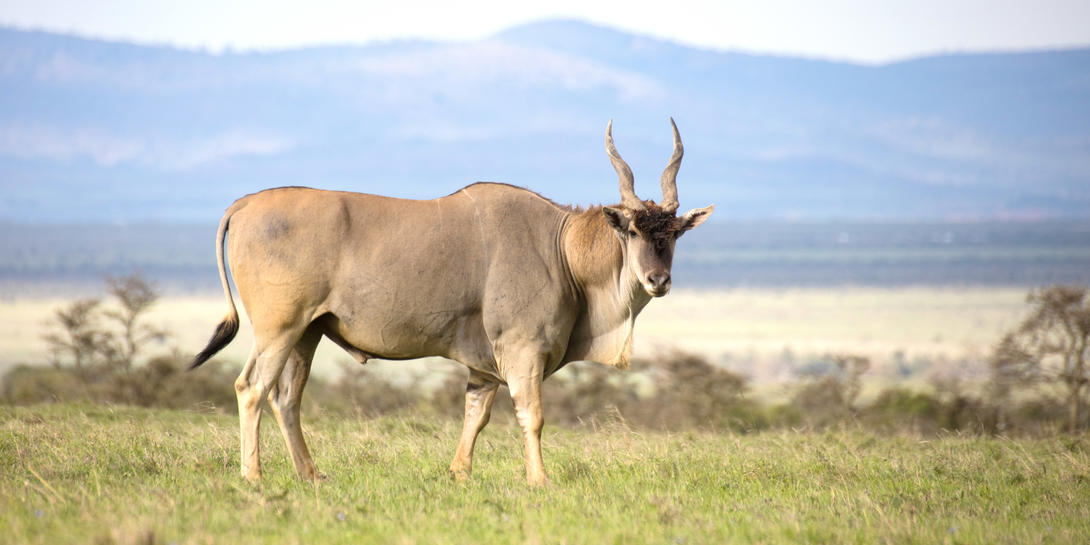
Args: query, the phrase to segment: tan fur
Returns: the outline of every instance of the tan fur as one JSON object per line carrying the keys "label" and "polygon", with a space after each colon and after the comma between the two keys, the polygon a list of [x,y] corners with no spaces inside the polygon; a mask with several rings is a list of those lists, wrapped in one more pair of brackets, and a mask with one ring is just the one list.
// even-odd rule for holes
{"label": "tan fur", "polygon": [[623,255],[617,238],[607,223],[600,206],[583,211],[573,212],[569,218],[564,235],[565,253],[573,275],[583,285],[600,284],[611,280],[619,269]]}

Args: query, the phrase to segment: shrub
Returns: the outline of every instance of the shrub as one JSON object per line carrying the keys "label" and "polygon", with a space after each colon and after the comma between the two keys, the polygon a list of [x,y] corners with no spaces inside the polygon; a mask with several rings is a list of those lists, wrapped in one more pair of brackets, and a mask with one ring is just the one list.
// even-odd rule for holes
{"label": "shrub", "polygon": [[941,402],[932,394],[912,391],[904,388],[894,387],[881,392],[874,401],[861,411],[861,420],[871,426],[887,430],[910,429],[925,433],[933,433],[941,429],[939,421],[943,408]]}
{"label": "shrub", "polygon": [[802,420],[807,425],[821,427],[855,417],[856,413],[855,402],[861,389],[861,375],[870,368],[870,360],[862,356],[842,354],[830,356],[820,364],[810,364],[809,369],[823,369],[805,378],[792,397],[792,403],[799,409]]}

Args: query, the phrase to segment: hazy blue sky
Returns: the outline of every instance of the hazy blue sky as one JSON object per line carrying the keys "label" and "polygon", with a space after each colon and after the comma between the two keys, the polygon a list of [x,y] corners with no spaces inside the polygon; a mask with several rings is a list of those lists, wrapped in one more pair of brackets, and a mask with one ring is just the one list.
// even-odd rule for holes
{"label": "hazy blue sky", "polygon": [[942,52],[1034,49],[1090,45],[1090,0],[920,0],[889,2],[880,0],[764,1],[680,0],[639,4],[629,1],[552,0],[548,2],[405,0],[378,2],[267,0],[258,2],[222,0],[4,0],[0,5],[0,24],[116,39],[213,49],[263,49],[334,43],[358,43],[395,38],[456,40],[477,39],[516,24],[548,18],[576,18],[698,46],[869,62],[882,62]]}

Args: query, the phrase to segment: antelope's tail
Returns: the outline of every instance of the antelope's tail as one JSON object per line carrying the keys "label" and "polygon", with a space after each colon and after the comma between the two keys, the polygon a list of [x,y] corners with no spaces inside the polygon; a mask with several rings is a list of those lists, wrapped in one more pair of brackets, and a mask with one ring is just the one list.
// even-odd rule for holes
{"label": "antelope's tail", "polygon": [[219,227],[217,237],[217,254],[219,274],[229,310],[226,316],[221,320],[207,345],[194,359],[189,367],[190,371],[203,364],[233,340],[239,329],[239,315],[232,296],[226,270],[224,245],[231,217],[235,211],[234,206],[225,213]]}

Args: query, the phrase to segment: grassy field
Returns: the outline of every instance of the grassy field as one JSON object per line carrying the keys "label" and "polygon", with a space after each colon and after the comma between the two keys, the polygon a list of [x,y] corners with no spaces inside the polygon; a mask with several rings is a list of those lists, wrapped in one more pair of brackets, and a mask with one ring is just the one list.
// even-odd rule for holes
{"label": "grassy field", "polygon": [[481,435],[472,481],[464,485],[451,482],[445,473],[458,433],[458,423],[425,416],[357,420],[310,415],[307,433],[318,465],[331,479],[316,486],[295,481],[275,426],[262,429],[266,481],[255,487],[238,477],[236,421],[232,416],[89,406],[54,405],[0,409],[0,541],[19,543],[837,543],[1086,543],[1090,537],[1090,436],[1011,440],[949,436],[927,441],[911,436],[881,437],[850,429],[822,433],[680,434],[636,433],[617,422],[596,430],[546,430],[544,448],[553,483],[542,490],[524,487],[520,441],[515,427],[494,424]]}
{"label": "grassy field", "polygon": [[[799,360],[832,352],[851,352],[870,356],[876,361],[872,375],[882,375],[884,363],[899,351],[907,358],[981,359],[1005,330],[1019,322],[1025,310],[1025,288],[1001,287],[951,288],[933,287],[890,288],[858,287],[854,288],[766,288],[689,290],[679,289],[651,303],[638,318],[635,336],[635,355],[652,355],[657,350],[677,347],[707,355],[711,359],[742,365],[734,369],[761,381],[775,379],[787,371],[780,365],[787,353]],[[17,363],[44,361],[48,354],[41,334],[55,309],[71,301],[59,298],[20,298],[0,302],[0,372]],[[202,296],[167,296],[150,311],[149,322],[163,326],[172,335],[168,342],[191,354],[201,349],[226,309],[221,295],[213,294]],[[325,375],[338,369],[335,361],[349,358],[329,341],[321,343],[313,372]],[[243,361],[249,350],[252,332],[245,323],[236,339],[223,353],[224,360]]]}

